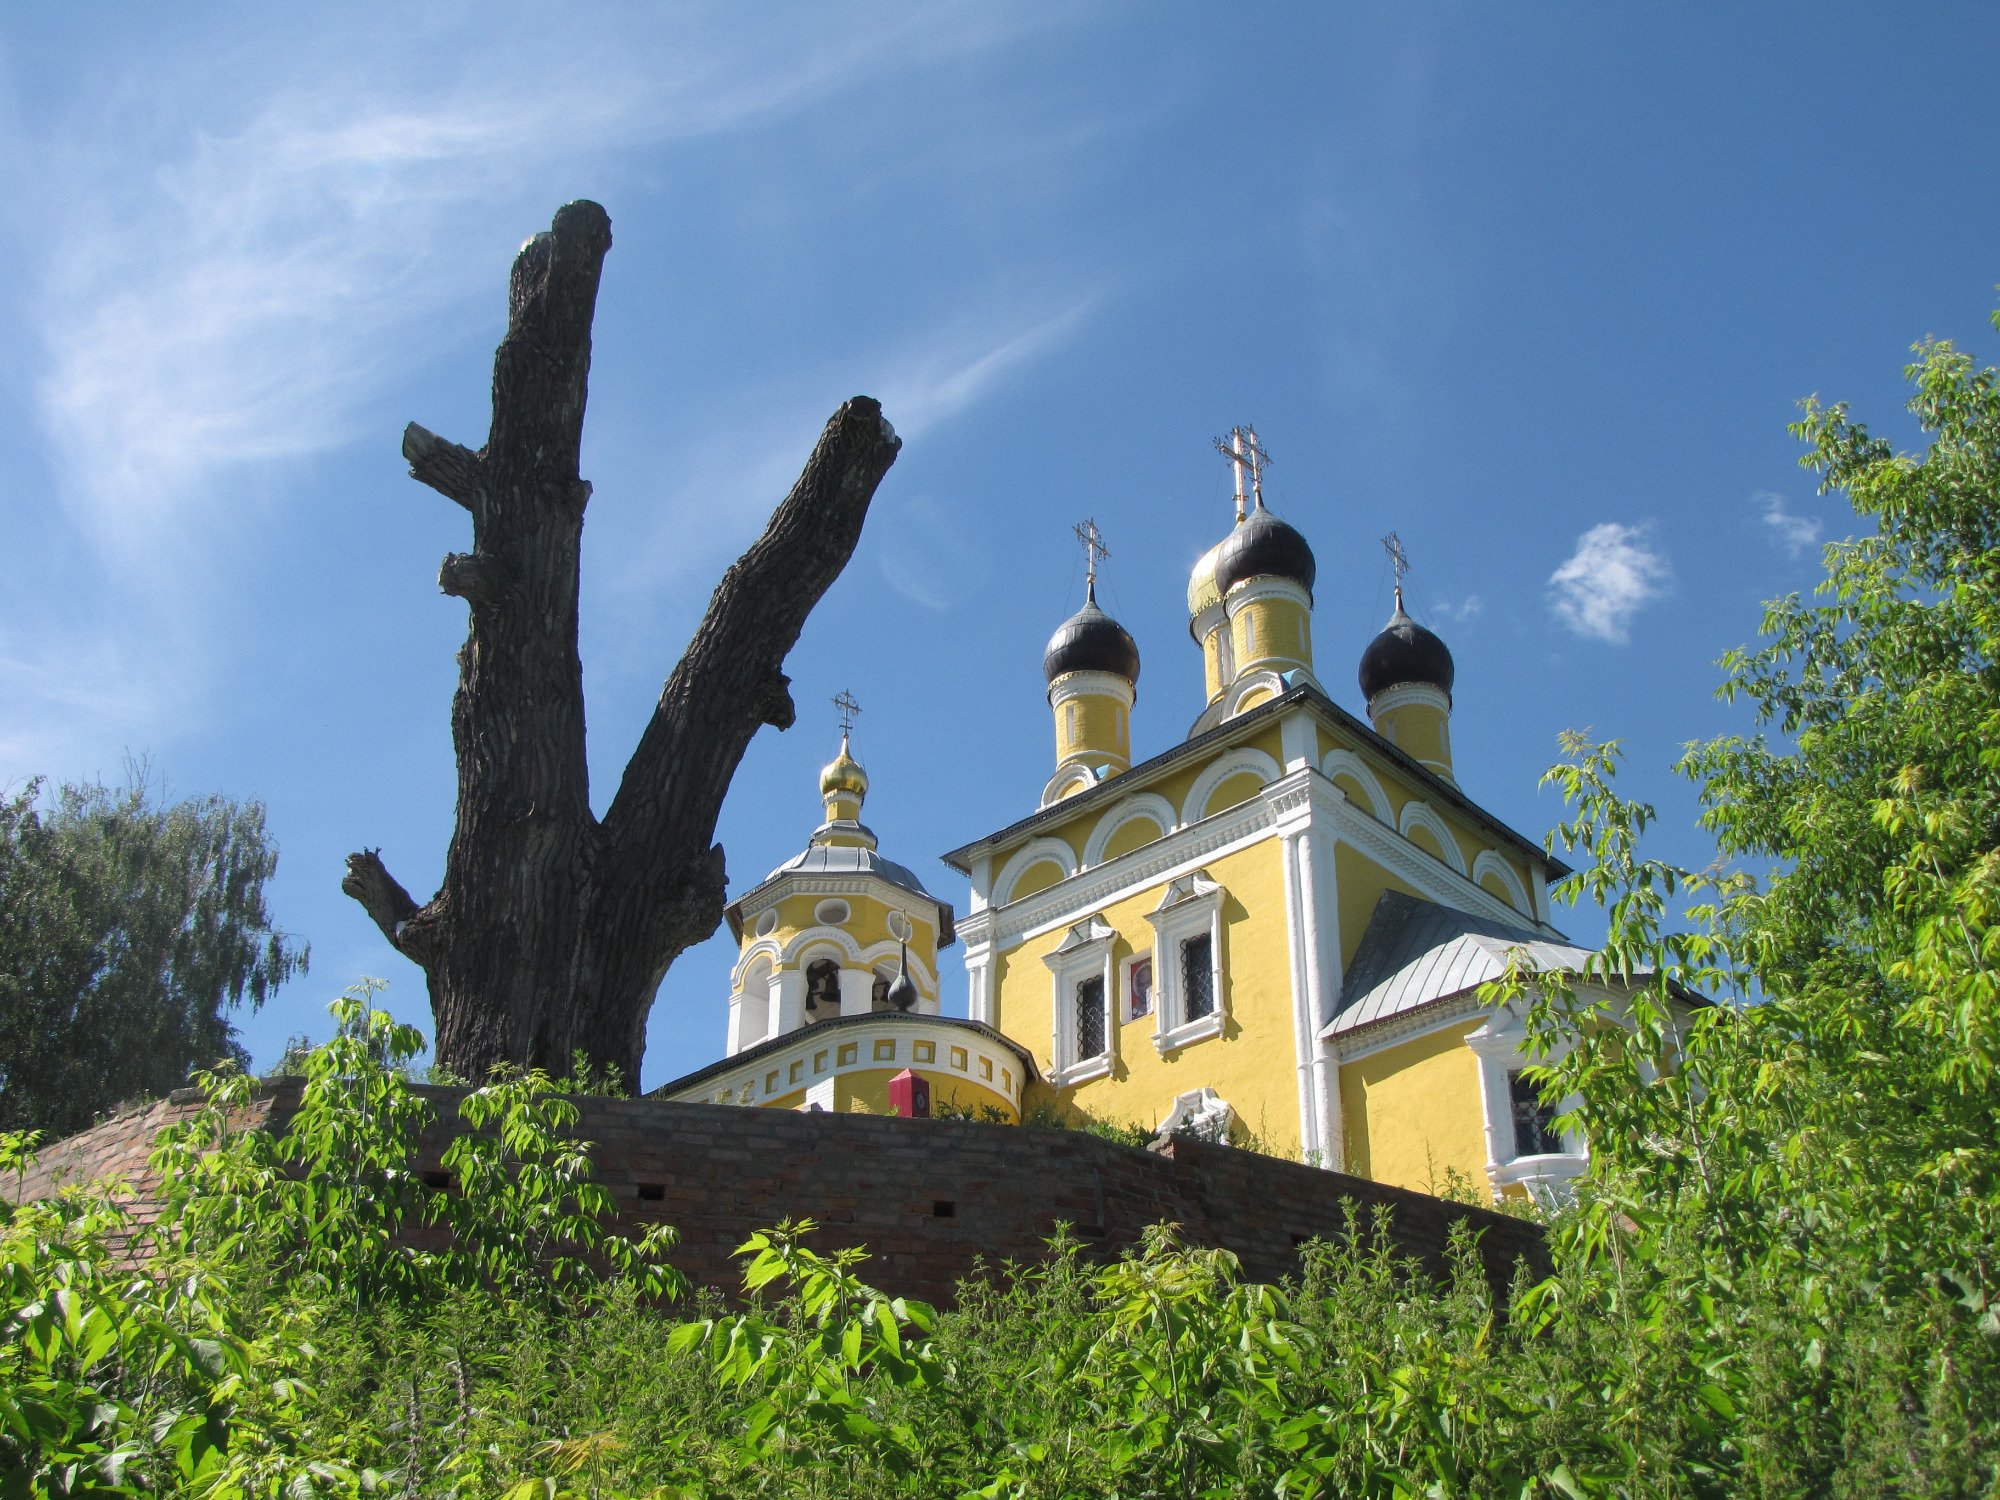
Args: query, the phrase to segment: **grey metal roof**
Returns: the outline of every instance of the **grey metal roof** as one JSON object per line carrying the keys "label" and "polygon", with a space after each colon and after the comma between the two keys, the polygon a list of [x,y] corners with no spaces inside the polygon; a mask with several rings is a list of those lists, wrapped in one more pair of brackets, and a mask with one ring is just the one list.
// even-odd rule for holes
{"label": "grey metal roof", "polygon": [[955,940],[955,914],[952,906],[929,893],[915,873],[907,867],[880,855],[876,850],[862,846],[814,843],[776,868],[744,894],[730,901],[725,910],[733,936],[742,937],[741,914],[744,903],[774,882],[791,875],[872,875],[930,902],[937,910],[939,949],[950,946]]}
{"label": "grey metal roof", "polygon": [[1528,963],[1538,971],[1578,969],[1591,957],[1591,951],[1539,934],[1392,891],[1381,895],[1344,981],[1341,1007],[1322,1035],[1344,1034],[1448,998],[1499,977],[1506,971],[1510,951],[1524,948]]}
{"label": "grey metal roof", "polygon": [[813,844],[772,871],[759,886],[786,874],[874,874],[914,893],[929,897],[929,893],[914,872],[907,867],[882,857],[877,851],[860,846]]}

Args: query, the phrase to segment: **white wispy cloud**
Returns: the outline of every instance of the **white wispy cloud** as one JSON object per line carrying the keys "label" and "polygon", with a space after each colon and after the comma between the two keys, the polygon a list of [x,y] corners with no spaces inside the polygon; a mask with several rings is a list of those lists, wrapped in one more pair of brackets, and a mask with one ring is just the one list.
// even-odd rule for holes
{"label": "white wispy cloud", "polygon": [[1064,344],[1080,330],[1096,301],[1087,297],[1047,316],[1031,316],[1025,328],[1009,329],[996,336],[985,331],[926,350],[900,350],[884,364],[880,389],[884,407],[905,439],[922,434],[967,409],[1010,374]]}
{"label": "white wispy cloud", "polygon": [[38,312],[46,359],[39,400],[73,517],[110,560],[141,573],[176,567],[189,531],[231,504],[218,483],[234,467],[321,451],[352,436],[359,411],[389,371],[464,331],[458,316],[492,289],[463,268],[488,258],[494,221],[533,225],[546,219],[544,178],[582,177],[620,147],[706,137],[796,110],[949,45],[935,28],[902,24],[888,46],[879,32],[796,26],[753,47],[719,26],[714,46],[673,46],[632,34],[550,61],[534,47],[497,48],[440,89],[374,75],[379,56],[351,56],[345,66],[244,102],[227,122],[195,123],[146,162],[88,141],[65,142],[69,161],[130,164],[82,170],[68,187],[81,206],[58,223]]}
{"label": "white wispy cloud", "polygon": [[[51,631],[18,598],[0,610],[0,748],[30,756],[52,753],[56,725],[72,738],[157,744],[162,720],[196,713],[210,656],[198,621],[237,560],[275,541],[313,460],[385,421],[378,402],[434,359],[487,327],[507,240],[544,223],[559,199],[672,168],[675,148],[775,123],[878,82],[1010,43],[1059,22],[951,3],[864,15],[793,11],[746,26],[733,6],[678,6],[671,16],[601,14],[587,27],[536,7],[450,7],[376,26],[330,15],[238,24],[92,62],[63,109],[30,115],[0,98],[0,186],[9,190],[21,326],[46,488],[32,499],[36,550],[64,560],[69,594],[95,597],[72,631]],[[913,382],[901,427],[946,419],[1050,338],[1032,318],[966,360],[938,364],[931,383]],[[803,425],[775,422],[773,453],[763,504],[783,494],[832,403],[815,402]],[[25,496],[0,496],[0,528],[21,541]],[[130,641],[175,641],[138,664]]]}
{"label": "white wispy cloud", "polygon": [[[800,472],[819,432],[840,398],[860,390],[874,396],[906,445],[970,411],[1016,376],[1063,347],[1084,328],[1097,299],[1086,296],[1054,311],[998,309],[939,332],[929,330],[789,375],[781,387],[747,388],[738,406],[717,415],[703,442],[683,452],[673,470],[672,488],[651,500],[646,521],[607,515],[601,529],[633,527],[615,543],[606,582],[628,600],[691,583],[706,587],[722,559],[734,555],[757,534]],[[915,581],[928,567],[965,560],[975,549],[961,516],[933,496],[897,501],[894,527],[871,515],[869,533],[896,530],[898,536],[883,556],[886,580],[913,601],[934,609],[946,605],[933,589]]]}
{"label": "white wispy cloud", "polygon": [[1651,546],[1649,529],[1606,522],[1593,527],[1580,537],[1574,552],[1548,579],[1548,602],[1559,620],[1576,635],[1616,644],[1628,642],[1630,620],[1643,605],[1665,594],[1672,572],[1666,559]]}
{"label": "white wispy cloud", "polygon": [[1436,613],[1442,617],[1462,622],[1468,621],[1483,613],[1484,601],[1481,595],[1472,592],[1456,604],[1442,603],[1434,606]]}
{"label": "white wispy cloud", "polygon": [[1784,497],[1775,492],[1759,491],[1751,497],[1761,513],[1760,519],[1773,546],[1795,559],[1819,543],[1823,530],[1822,523],[1817,519],[1790,513],[1785,507]]}

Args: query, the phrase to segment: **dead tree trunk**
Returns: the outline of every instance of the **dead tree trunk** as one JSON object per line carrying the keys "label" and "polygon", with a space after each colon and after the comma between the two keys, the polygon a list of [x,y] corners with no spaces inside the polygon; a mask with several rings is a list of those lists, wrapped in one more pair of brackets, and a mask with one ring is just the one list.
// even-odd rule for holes
{"label": "dead tree trunk", "polygon": [[577,642],[580,533],[591,486],[578,475],[594,305],[611,224],[597,203],[573,202],[521,250],[512,271],[508,330],[495,356],[492,429],[476,453],[410,424],[402,442],[412,475],[466,508],[473,522],[472,551],[445,556],[439,587],[469,604],[470,623],[452,715],[458,778],[456,823],[441,889],[419,906],[371,849],[349,856],[343,887],[428,978],[439,1063],[475,1080],[502,1062],[568,1072],[574,1051],[637,1086],[646,1018],[662,977],[678,955],[716,930],[726,900],[723,850],[711,842],[724,794],[758,726],[790,727],[794,714],[782,665],[809,613],[851,557],[872,495],[901,445],[873,399],[854,397],[832,416],[800,477],[757,541],[724,575],[686,652],[673,672],[603,821],[591,813],[585,755],[585,714]]}

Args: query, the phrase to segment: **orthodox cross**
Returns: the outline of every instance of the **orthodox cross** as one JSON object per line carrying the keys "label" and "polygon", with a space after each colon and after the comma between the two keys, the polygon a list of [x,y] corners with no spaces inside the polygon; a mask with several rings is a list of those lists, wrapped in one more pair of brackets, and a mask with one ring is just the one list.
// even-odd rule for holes
{"label": "orthodox cross", "polygon": [[1094,602],[1094,586],[1098,562],[1109,557],[1109,551],[1093,518],[1074,525],[1073,531],[1085,550],[1087,559],[1087,597]]}
{"label": "orthodox cross", "polygon": [[1409,568],[1406,551],[1398,533],[1393,530],[1380,540],[1390,560],[1395,581],[1395,606],[1398,611],[1403,610],[1403,580]]}
{"label": "orthodox cross", "polygon": [[[1257,507],[1262,509],[1261,472],[1272,461],[1267,450],[1263,449],[1253,426],[1240,425],[1232,428],[1227,437],[1214,439],[1215,448],[1231,461],[1234,480],[1234,495],[1237,521],[1241,522],[1247,514],[1247,504],[1253,497]],[[1246,493],[1246,470],[1249,488]]]}
{"label": "orthodox cross", "polygon": [[831,702],[838,712],[844,741],[848,738],[856,715],[861,711],[861,706],[847,690],[843,689]]}

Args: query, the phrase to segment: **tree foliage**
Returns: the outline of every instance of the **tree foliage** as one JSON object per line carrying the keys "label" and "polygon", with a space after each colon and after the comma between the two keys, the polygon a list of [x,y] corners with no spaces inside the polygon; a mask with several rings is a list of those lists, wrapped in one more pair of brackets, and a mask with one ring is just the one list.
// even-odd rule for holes
{"label": "tree foliage", "polygon": [[[1844,494],[1873,532],[1826,547],[1827,577],[1810,600],[1792,596],[1767,606],[1762,645],[1727,655],[1722,697],[1750,703],[1764,732],[1691,746],[1682,761],[1726,862],[1698,873],[1644,858],[1638,844],[1653,811],[1614,792],[1615,748],[1570,741],[1571,762],[1551,773],[1573,808],[1555,838],[1587,860],[1568,892],[1608,903],[1611,935],[1598,968],[1637,985],[1624,1027],[1606,1025],[1604,990],[1543,983],[1533,1017],[1546,1056],[1548,1097],[1575,1097],[1594,1159],[1585,1208],[1571,1226],[1570,1254],[1616,1272],[1593,1284],[1598,1313],[1634,1327],[1634,1356],[1619,1393],[1675,1379],[1725,1413],[1793,1414],[1754,1440],[1740,1432],[1716,1453],[1717,1472],[1763,1480],[1784,1471],[1820,1492],[1867,1487],[1894,1493],[1983,1493],[1994,1481],[1995,1348],[2000,1342],[2000,925],[2000,385],[1950,343],[1925,341],[1908,371],[1926,451],[1900,455],[1840,407],[1809,402],[1795,430],[1824,489]],[[1906,1428],[1900,1453],[1853,1464],[1864,1402],[1893,1403]],[[1796,1356],[1757,1360],[1744,1328],[1745,1306],[1768,1305]],[[1677,1024],[1676,987],[1698,989],[1733,1002]],[[1648,1331],[1670,1315],[1683,1320],[1685,1346],[1666,1351]],[[1893,1395],[1856,1374],[1893,1371]],[[1674,899],[1695,901],[1677,925]]]}
{"label": "tree foliage", "polygon": [[273,927],[263,896],[278,863],[261,804],[214,796],[158,805],[142,772],[118,789],[92,783],[62,785],[50,796],[36,780],[0,804],[0,1129],[36,1128],[57,1136],[84,1127],[104,1108],[183,1085],[191,1068],[242,1056],[226,1013],[243,1002],[258,1007],[284,979],[306,967],[307,949]]}

